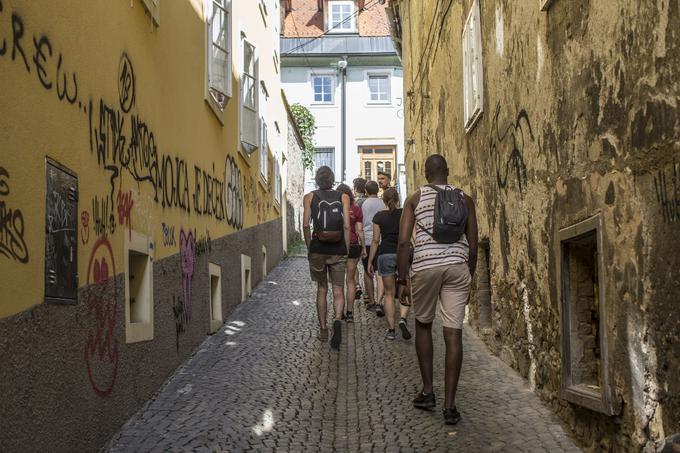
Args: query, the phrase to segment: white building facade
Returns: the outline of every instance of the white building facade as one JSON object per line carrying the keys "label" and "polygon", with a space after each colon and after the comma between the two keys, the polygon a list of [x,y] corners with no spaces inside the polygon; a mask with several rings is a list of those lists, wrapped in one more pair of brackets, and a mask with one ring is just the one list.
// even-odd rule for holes
{"label": "white building facade", "polygon": [[347,10],[346,6],[354,2],[328,0],[326,4],[326,32],[318,37],[292,37],[286,29],[281,41],[281,70],[282,86],[291,104],[298,103],[307,106],[315,118],[317,127],[315,138],[315,169],[307,171],[305,189],[314,189],[313,173],[321,164],[333,168],[338,183],[345,182],[351,186],[354,178],[361,177],[375,181],[380,170],[392,175],[393,182],[404,196],[405,186],[404,174],[403,103],[403,71],[388,31],[385,36],[362,36],[357,29],[363,23],[357,20],[353,29],[339,33],[329,32],[329,17],[338,17],[334,8],[336,2],[341,14],[337,22],[344,26],[342,18],[348,18],[347,14],[358,14],[356,9]]}

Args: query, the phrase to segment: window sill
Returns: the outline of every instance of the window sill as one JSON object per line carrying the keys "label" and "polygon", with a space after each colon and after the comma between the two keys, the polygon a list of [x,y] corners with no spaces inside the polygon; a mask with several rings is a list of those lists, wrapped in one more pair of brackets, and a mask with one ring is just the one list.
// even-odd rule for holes
{"label": "window sill", "polygon": [[276,211],[280,214],[281,212],[281,202],[275,199],[273,204]]}
{"label": "window sill", "polygon": [[265,192],[268,192],[269,190],[269,185],[267,181],[267,179],[266,181],[260,172],[260,174],[258,180],[259,183]]}
{"label": "window sill", "polygon": [[333,103],[312,103],[311,105],[310,103],[310,108],[319,108],[323,109],[324,108],[328,109],[333,108],[337,108],[337,106]]}
{"label": "window sill", "polygon": [[238,153],[247,166],[250,167],[252,166],[250,161],[250,157],[252,154],[250,155],[243,151],[243,144],[239,143],[238,149]]}
{"label": "window sill", "polygon": [[392,108],[394,107],[392,103],[390,102],[368,102],[366,105],[367,108]]}
{"label": "window sill", "polygon": [[[208,105],[219,122],[221,126],[224,126],[224,114],[223,110],[219,108],[219,107],[210,94],[208,94],[208,97],[203,98]],[[228,103],[229,98],[227,98]]]}
{"label": "window sill", "polygon": [[471,132],[479,121],[482,116],[483,112],[483,110],[481,109],[476,110],[471,117],[465,125],[465,132],[466,134]]}

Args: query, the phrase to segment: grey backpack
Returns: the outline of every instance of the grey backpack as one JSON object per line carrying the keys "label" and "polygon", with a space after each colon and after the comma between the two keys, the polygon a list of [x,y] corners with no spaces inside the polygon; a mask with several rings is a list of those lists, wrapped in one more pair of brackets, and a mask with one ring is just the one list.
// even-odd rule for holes
{"label": "grey backpack", "polygon": [[452,244],[460,240],[461,236],[465,233],[468,215],[468,210],[464,194],[462,190],[448,186],[442,189],[434,185],[427,185],[437,192],[434,203],[433,222],[432,233],[418,223],[418,226],[438,243]]}

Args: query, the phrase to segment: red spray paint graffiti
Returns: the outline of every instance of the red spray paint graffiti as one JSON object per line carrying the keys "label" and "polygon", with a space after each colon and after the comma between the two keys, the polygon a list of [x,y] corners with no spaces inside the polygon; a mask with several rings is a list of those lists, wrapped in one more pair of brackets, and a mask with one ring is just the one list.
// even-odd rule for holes
{"label": "red spray paint graffiti", "polygon": [[192,279],[194,271],[195,257],[195,244],[194,233],[190,230],[187,235],[183,229],[180,232],[180,251],[182,282],[182,301],[186,318],[189,320],[191,319],[191,307],[192,285]]}
{"label": "red spray paint graffiti", "polygon": [[116,312],[115,263],[111,246],[106,237],[101,237],[94,245],[88,267],[88,276],[87,280],[89,293],[87,299],[88,317],[95,320],[94,329],[90,329],[85,347],[85,362],[90,383],[95,393],[101,397],[106,397],[110,395],[116,382],[119,353],[117,340],[113,339],[116,323]]}
{"label": "red spray paint graffiti", "polygon": [[81,216],[81,239],[83,246],[89,242],[89,224],[90,216],[87,211],[82,211]]}
{"label": "red spray paint graffiti", "polygon": [[118,222],[119,225],[126,225],[128,228],[130,238],[131,236],[131,212],[134,202],[131,191],[124,193],[119,190],[117,198]]}

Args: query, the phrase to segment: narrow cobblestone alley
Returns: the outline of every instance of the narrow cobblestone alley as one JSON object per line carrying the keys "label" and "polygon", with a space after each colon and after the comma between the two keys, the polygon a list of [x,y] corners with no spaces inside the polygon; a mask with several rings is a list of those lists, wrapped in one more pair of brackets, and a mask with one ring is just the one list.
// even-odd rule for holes
{"label": "narrow cobblestone alley", "polygon": [[[464,367],[459,389],[458,406],[464,418],[457,426],[447,427],[442,423],[440,407],[432,413],[412,409],[411,400],[420,387],[413,340],[389,342],[384,339],[384,321],[358,305],[355,324],[344,325],[342,348],[338,354],[316,339],[316,317],[313,302],[314,291],[304,258],[289,258],[274,270],[253,292],[252,296],[237,309],[219,332],[206,340],[191,359],[177,371],[156,397],[126,424],[110,445],[111,452],[154,451],[403,451],[524,451],[537,452],[578,451],[551,413],[529,389],[525,381],[498,359],[489,354],[480,340],[466,330]],[[435,335],[435,390],[440,405],[443,396],[443,344],[440,335]]]}

